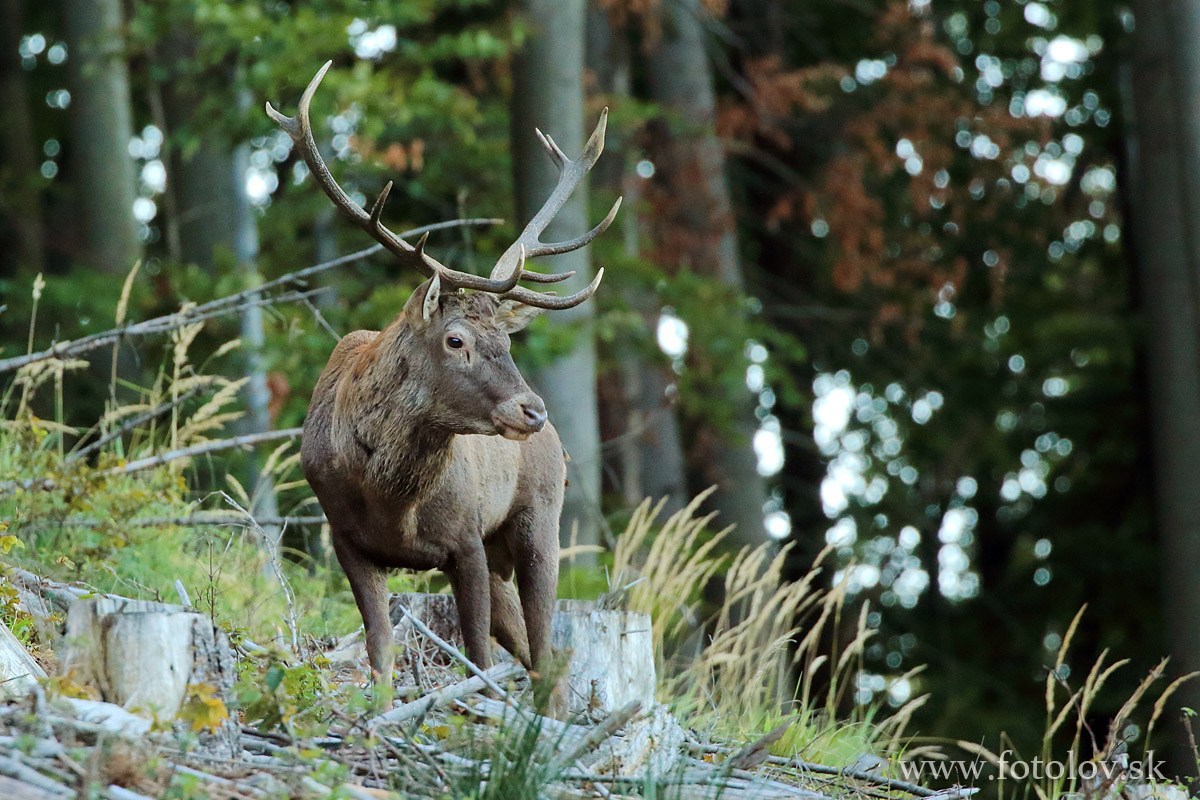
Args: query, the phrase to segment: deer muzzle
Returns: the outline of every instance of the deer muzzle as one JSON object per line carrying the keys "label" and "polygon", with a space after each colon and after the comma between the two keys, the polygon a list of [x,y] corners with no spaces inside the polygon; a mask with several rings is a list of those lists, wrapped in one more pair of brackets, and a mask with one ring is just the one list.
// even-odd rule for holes
{"label": "deer muzzle", "polygon": [[544,403],[539,396],[531,392],[526,392],[512,397],[495,408],[492,414],[492,421],[496,427],[496,432],[507,439],[521,441],[542,430],[547,420],[547,415]]}

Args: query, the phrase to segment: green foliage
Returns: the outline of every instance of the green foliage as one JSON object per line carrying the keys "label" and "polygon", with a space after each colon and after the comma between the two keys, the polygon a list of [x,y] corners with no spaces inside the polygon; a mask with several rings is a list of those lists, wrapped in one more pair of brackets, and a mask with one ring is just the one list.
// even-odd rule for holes
{"label": "green foliage", "polygon": [[[251,502],[235,479],[228,480],[228,492],[212,493],[211,483],[225,478],[224,465],[200,462],[185,470],[178,461],[135,472],[123,471],[129,461],[202,442],[240,415],[227,409],[236,400],[239,383],[204,374],[190,361],[189,350],[200,330],[195,327],[175,331],[155,381],[134,402],[111,407],[96,424],[78,428],[64,423],[65,388],[78,364],[51,360],[23,369],[0,402],[0,549],[11,562],[27,565],[50,578],[85,582],[101,590],[146,599],[175,599],[175,580],[181,581],[198,605],[216,620],[269,641],[279,633],[274,620],[283,619],[290,602],[309,632],[322,635],[347,632],[358,622],[352,599],[341,573],[314,569],[310,556],[293,552],[279,567],[298,599],[292,601],[271,571],[264,533],[235,512],[227,525],[190,526],[186,519],[201,511],[231,510],[230,499],[247,508]],[[74,457],[80,434],[100,435],[120,428],[131,419],[182,397],[187,401],[116,436],[91,457]],[[297,493],[298,460],[284,444],[263,465],[272,475],[285,510],[289,493]],[[7,620],[21,636],[32,632],[6,593]],[[31,410],[44,404],[58,411],[57,421],[38,418]],[[236,347],[235,342],[217,349],[218,358]]]}
{"label": "green foliage", "polygon": [[[346,700],[347,686],[332,686],[327,671],[328,662],[322,658],[291,665],[279,658],[284,654],[278,653],[255,659],[246,659],[239,666],[239,679],[235,692],[243,722],[265,732],[281,730],[293,735],[302,734],[315,735],[326,730],[328,725],[327,712],[339,700]],[[355,687],[351,691],[361,696],[362,692]]]}
{"label": "green foliage", "polygon": [[[1046,28],[1030,24],[1023,3],[935,0],[919,13],[904,3],[816,4],[776,18],[749,12],[743,21],[751,103],[727,94],[733,176],[743,192],[739,220],[763,267],[763,314],[804,343],[813,367],[814,391],[780,403],[777,412],[787,434],[786,501],[798,545],[814,553],[834,522],[822,513],[817,486],[849,462],[861,467],[861,477],[827,513],[852,523],[827,534],[843,567],[877,577],[858,589],[855,600],[869,600],[882,633],[865,651],[865,671],[887,676],[927,663],[918,685],[940,699],[919,711],[915,725],[923,733],[953,732],[992,742],[1004,730],[1028,753],[1041,738],[1040,724],[1028,710],[1040,701],[1030,674],[1042,674],[1077,607],[1088,601],[1103,623],[1081,631],[1077,657],[1085,664],[1111,646],[1148,669],[1165,649],[1147,466],[1146,404],[1139,364],[1139,327],[1119,188],[1126,149],[1116,75],[1132,24],[1128,13],[1103,3],[1051,4]],[[812,394],[834,387],[850,400],[845,428],[814,449]],[[1041,73],[1041,46],[1059,36],[1084,43],[1088,57],[1056,81]],[[1090,711],[1101,719],[1137,687],[1133,671],[1118,673]],[[1026,114],[1025,101],[1040,89],[1064,101],[1061,115]],[[948,512],[971,519],[962,539],[939,538]],[[1051,158],[1070,164],[1065,184],[1046,180],[1041,168]],[[897,580],[922,575],[927,587],[902,599]],[[965,562],[962,586],[944,565]]]}

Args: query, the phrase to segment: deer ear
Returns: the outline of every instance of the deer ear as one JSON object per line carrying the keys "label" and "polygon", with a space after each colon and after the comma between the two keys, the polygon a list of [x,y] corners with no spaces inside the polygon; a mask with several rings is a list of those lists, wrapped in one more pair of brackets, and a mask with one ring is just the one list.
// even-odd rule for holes
{"label": "deer ear", "polygon": [[495,313],[495,321],[498,326],[507,333],[514,333],[524,328],[545,310],[513,300],[504,300],[499,305]]}
{"label": "deer ear", "polygon": [[440,276],[436,274],[416,288],[404,306],[404,315],[410,326],[419,328],[429,321],[438,307],[440,292]]}

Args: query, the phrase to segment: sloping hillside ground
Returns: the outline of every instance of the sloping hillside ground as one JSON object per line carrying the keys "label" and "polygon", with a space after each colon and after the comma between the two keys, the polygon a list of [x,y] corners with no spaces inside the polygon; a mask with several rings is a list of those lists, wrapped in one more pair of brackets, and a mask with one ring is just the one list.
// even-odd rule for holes
{"label": "sloping hillside ground", "polygon": [[[95,797],[113,798],[414,797],[801,797],[813,800],[864,793],[874,797],[967,797],[973,790],[938,793],[872,772],[821,765],[770,753],[793,726],[787,722],[766,736],[750,742],[733,741],[712,731],[685,730],[665,704],[631,702],[612,712],[573,714],[564,722],[536,713],[540,694],[519,666],[507,662],[478,673],[452,644],[418,621],[416,636],[409,636],[394,700],[374,702],[362,688],[362,665],[353,642],[299,661],[244,640],[229,650],[243,674],[228,708],[221,696],[230,694],[208,684],[192,684],[177,719],[148,719],[95,699],[96,691],[60,676],[28,684],[0,709],[0,796],[12,798]],[[43,579],[13,568],[6,579],[28,606],[62,616],[71,603],[97,602],[96,592]]]}
{"label": "sloping hillside ground", "polygon": [[[618,662],[606,668],[654,678],[634,700],[603,697],[571,682],[571,647],[559,652],[560,664],[534,680],[508,662],[479,675],[454,646],[454,633],[396,603],[401,657],[394,695],[371,689],[356,633],[361,623],[344,578],[332,558],[322,516],[298,470],[297,429],[233,435],[243,382],[213,375],[240,345],[206,343],[203,365],[189,355],[208,320],[254,305],[304,299],[289,275],[260,288],[0,362],[0,506],[0,688],[0,799],[103,798],[659,797],[962,798],[975,789],[929,789],[900,780],[899,762],[939,754],[906,738],[906,724],[921,698],[917,671],[885,680],[911,689],[875,706],[861,702],[864,678],[861,658],[873,635],[866,606],[850,614],[845,580],[829,580],[821,555],[802,581],[781,580],[786,556],[769,545],[724,556],[717,519],[697,515],[703,496],[665,521],[648,501],[635,511],[600,570],[575,570],[572,550],[564,551],[563,596],[588,599],[594,611],[646,615],[644,668]],[[1057,670],[1047,677],[1046,757],[1064,734],[1078,752],[1090,703],[1116,666],[1097,664],[1078,693],[1064,686]],[[112,374],[105,414],[88,427],[68,423],[72,387]],[[132,341],[140,344],[142,361],[161,365],[151,386],[134,392],[110,363]],[[1073,780],[1007,784],[1008,790],[1052,798],[1076,791],[1105,798],[1121,781],[1080,788]],[[1163,671],[1160,665],[1122,711],[1094,758],[1109,761],[1128,717]],[[441,579],[429,574],[393,576],[391,590],[428,598]],[[1159,697],[1146,730],[1148,740],[1178,680]],[[272,487],[278,517],[258,513],[263,486]],[[724,604],[712,611],[701,594],[716,582]],[[996,754],[960,741],[971,757],[994,763]],[[254,489],[236,476],[267,475]],[[1074,625],[1062,640],[1058,666],[1069,648]]]}
{"label": "sloping hillside ground", "polygon": [[[863,791],[900,797],[933,793],[868,772],[841,769],[867,757],[900,750],[908,708],[879,720],[865,711],[837,721],[866,640],[865,618],[842,619],[843,590],[825,591],[817,569],[804,582],[781,583],[784,554],[764,548],[725,557],[712,518],[694,516],[701,499],[666,521],[648,503],[637,511],[601,571],[572,570],[572,552],[564,553],[563,592],[594,597],[605,588],[599,607],[640,612],[654,620],[645,646],[658,678],[638,704],[606,708],[603,702],[570,714],[552,675],[531,683],[521,669],[502,663],[486,676],[473,676],[451,643],[435,644],[419,631],[406,635],[394,698],[372,691],[354,639],[361,620],[320,528],[320,511],[298,471],[297,430],[231,436],[243,383],[213,374],[236,354],[239,343],[195,345],[209,318],[236,314],[247,305],[302,299],[287,277],[259,288],[0,362],[7,384],[0,398],[0,616],[13,666],[0,716],[0,797],[405,797],[671,796],[837,796]],[[73,385],[111,371],[107,412],[90,427],[68,424]],[[118,381],[110,359],[131,341],[160,369],[151,386],[135,391]],[[254,516],[261,498],[237,475],[269,475],[281,517]],[[727,603],[705,620],[700,589],[722,575]],[[434,590],[434,575],[397,575],[394,591]],[[185,660],[196,650],[189,629],[205,630],[207,673]],[[176,693],[178,710],[165,709],[159,684]],[[126,705],[140,717],[104,701],[120,695],[125,682]],[[105,617],[114,607],[138,612],[126,617]],[[192,349],[210,352],[202,365],[192,362]]]}

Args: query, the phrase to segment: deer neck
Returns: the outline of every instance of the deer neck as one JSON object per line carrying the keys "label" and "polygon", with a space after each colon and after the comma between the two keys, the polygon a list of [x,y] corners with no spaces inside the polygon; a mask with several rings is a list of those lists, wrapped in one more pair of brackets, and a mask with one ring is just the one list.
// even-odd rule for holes
{"label": "deer neck", "polygon": [[404,507],[419,504],[436,489],[453,456],[454,433],[428,423],[426,390],[419,380],[411,377],[400,355],[407,332],[397,325],[383,331],[372,345],[359,353],[358,360],[346,375],[338,399],[338,418],[342,456],[361,469],[365,488],[369,493],[386,497],[389,503]]}

